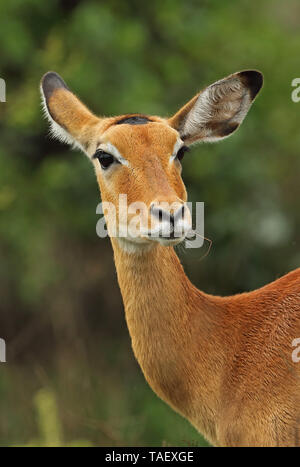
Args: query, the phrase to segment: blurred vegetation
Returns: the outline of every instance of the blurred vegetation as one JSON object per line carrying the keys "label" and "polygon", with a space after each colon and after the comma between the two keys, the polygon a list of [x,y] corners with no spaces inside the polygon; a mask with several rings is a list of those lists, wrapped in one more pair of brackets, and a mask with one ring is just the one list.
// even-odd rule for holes
{"label": "blurred vegetation", "polygon": [[109,241],[97,238],[95,230],[97,219],[95,211],[99,196],[93,172],[86,158],[47,137],[47,124],[42,118],[38,86],[41,76],[48,70],[56,70],[93,111],[106,115],[136,112],[171,115],[202,87],[239,69],[258,68],[265,74],[265,86],[241,128],[233,137],[217,145],[198,145],[184,161],[183,174],[191,200],[205,201],[205,233],[214,243],[209,255],[200,261],[206,250],[187,250],[182,258],[186,271],[197,286],[210,293],[231,294],[261,286],[299,265],[299,149],[300,145],[299,106],[291,101],[291,80],[299,76],[299,26],[300,4],[295,0],[284,3],[278,0],[202,1],[154,0],[150,2],[111,0],[54,0],[50,2],[12,0],[0,3],[0,75],[7,83],[7,102],[0,105],[0,335],[7,343],[7,364],[0,364],[0,445],[69,445],[73,443],[99,445],[206,445],[191,426],[156,397],[147,385],[132,354],[115,273]]}
{"label": "blurred vegetation", "polygon": [[83,440],[76,440],[66,444],[63,440],[62,435],[62,431],[55,397],[51,391],[47,389],[40,389],[35,397],[36,412],[39,430],[39,438],[31,440],[28,444],[24,445],[24,447],[57,447],[64,446],[73,447],[71,446],[80,447],[91,447],[92,445],[89,441]]}

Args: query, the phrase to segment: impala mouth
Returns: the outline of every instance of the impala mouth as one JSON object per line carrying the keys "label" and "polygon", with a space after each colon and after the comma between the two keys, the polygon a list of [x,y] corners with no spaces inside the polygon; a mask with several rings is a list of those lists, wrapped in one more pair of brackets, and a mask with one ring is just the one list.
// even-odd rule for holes
{"label": "impala mouth", "polygon": [[135,223],[129,224],[114,225],[114,228],[110,227],[110,237],[117,237],[132,244],[141,245],[147,245],[158,243],[164,246],[175,246],[180,243],[189,238],[193,235],[193,231],[190,222],[185,221],[178,223],[180,225],[175,225],[164,223],[158,223],[152,227]]}
{"label": "impala mouth", "polygon": [[177,234],[177,236],[175,232],[171,232],[169,235],[161,234],[154,234],[150,232],[140,237],[152,242],[154,242],[159,243],[164,246],[174,246],[184,241],[187,235],[187,234],[183,233]]}

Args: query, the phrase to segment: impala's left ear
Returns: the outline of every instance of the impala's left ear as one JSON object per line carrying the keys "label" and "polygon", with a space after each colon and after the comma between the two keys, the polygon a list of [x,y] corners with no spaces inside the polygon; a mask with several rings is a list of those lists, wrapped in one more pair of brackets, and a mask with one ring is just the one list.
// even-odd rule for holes
{"label": "impala's left ear", "polygon": [[246,70],[231,75],[221,80],[214,83],[199,93],[173,116],[167,122],[179,132],[182,140],[189,144],[198,141],[206,141],[211,142],[220,140],[229,136],[237,129],[244,119],[252,103],[262,86],[263,82],[263,76],[259,71],[253,70]]}
{"label": "impala's left ear", "polygon": [[80,148],[85,152],[101,119],[95,116],[68,87],[62,78],[56,72],[48,72],[43,77],[41,81],[41,92],[45,113],[50,123],[51,131],[52,135],[62,141]]}

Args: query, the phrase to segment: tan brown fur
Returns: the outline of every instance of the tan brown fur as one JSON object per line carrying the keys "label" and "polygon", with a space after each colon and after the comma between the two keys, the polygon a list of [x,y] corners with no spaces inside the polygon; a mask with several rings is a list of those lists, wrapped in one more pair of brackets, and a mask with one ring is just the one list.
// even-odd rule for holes
{"label": "tan brown fur", "polygon": [[[188,279],[172,246],[166,246],[143,238],[140,243],[112,238],[115,263],[134,353],[148,382],[157,395],[185,417],[215,446],[300,446],[300,364],[292,361],[292,341],[300,336],[300,268],[255,291],[227,297],[211,296],[195,288]],[[148,206],[158,200],[186,202],[187,197],[185,187],[181,178],[181,165],[176,159],[169,161],[179,137],[191,143],[197,140],[207,140],[224,138],[239,126],[262,84],[262,77],[257,71],[245,71],[230,76],[216,83],[197,95],[170,119],[151,117],[152,122],[143,125],[117,124],[121,117],[96,118],[66,87],[65,83],[54,72],[43,78],[42,87],[50,116],[59,125],[92,157],[99,145],[111,143],[127,161],[128,165],[116,164],[113,170],[104,173],[97,158],[93,160],[103,202],[108,200],[116,205],[119,193],[127,193],[128,203],[141,200]],[[205,113],[205,105],[210,110]]]}
{"label": "tan brown fur", "polygon": [[229,297],[217,297],[205,294],[194,287],[186,276],[173,249],[159,246],[143,255],[132,255],[122,251],[114,239],[113,244],[118,278],[124,302],[127,322],[135,355],[149,384],[158,395],[189,420],[215,446],[258,446],[295,445],[300,422],[299,390],[300,386],[300,368],[291,360],[292,340],[300,335],[300,293],[299,289],[300,273],[299,269],[256,291]]}

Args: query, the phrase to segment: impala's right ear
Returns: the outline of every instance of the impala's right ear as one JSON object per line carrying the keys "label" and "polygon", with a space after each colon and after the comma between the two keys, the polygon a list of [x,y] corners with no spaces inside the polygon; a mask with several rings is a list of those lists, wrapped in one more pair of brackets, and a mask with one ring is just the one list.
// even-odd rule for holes
{"label": "impala's right ear", "polygon": [[187,145],[198,141],[209,142],[217,141],[225,138],[231,135],[241,124],[250,108],[252,103],[262,86],[263,82],[263,76],[258,70],[245,70],[231,75],[210,85],[197,95],[168,120],[169,124],[178,131],[182,139]]}
{"label": "impala's right ear", "polygon": [[48,72],[43,77],[41,81],[41,92],[45,114],[50,122],[52,135],[62,141],[76,147],[77,146],[85,152],[91,140],[95,127],[101,120],[91,113],[88,109],[69,89],[61,77],[56,72]]}

